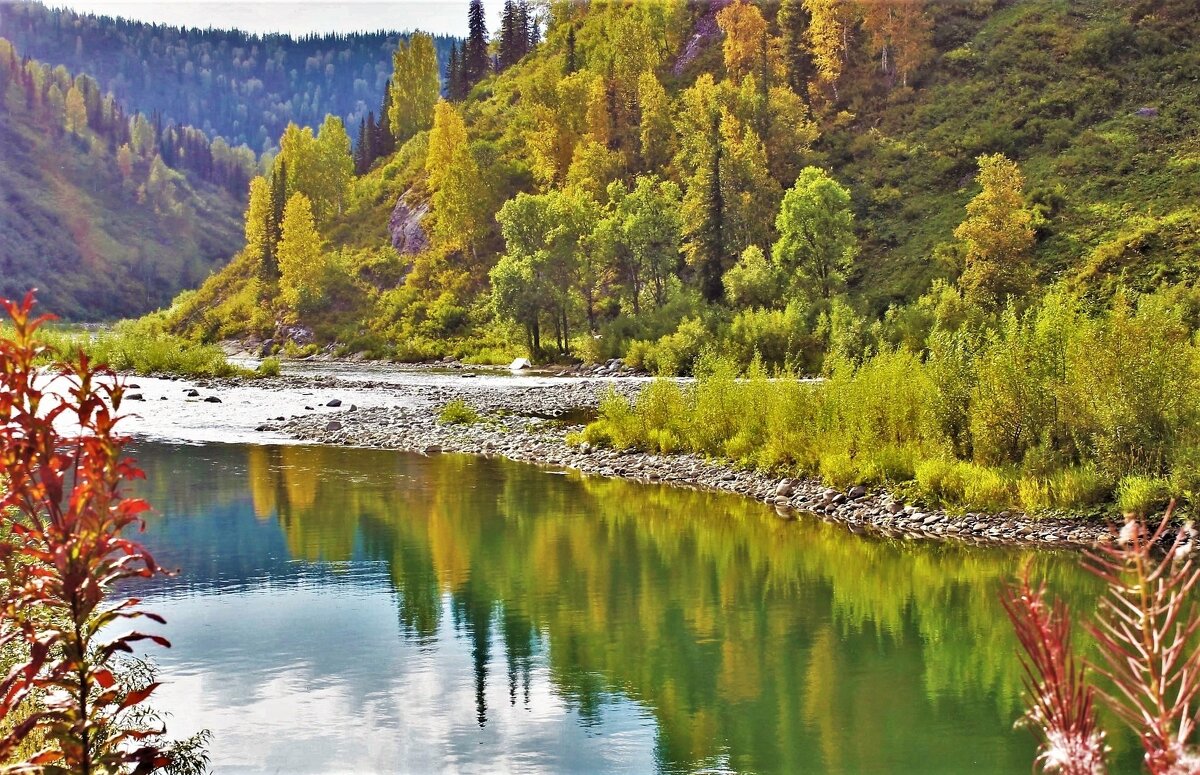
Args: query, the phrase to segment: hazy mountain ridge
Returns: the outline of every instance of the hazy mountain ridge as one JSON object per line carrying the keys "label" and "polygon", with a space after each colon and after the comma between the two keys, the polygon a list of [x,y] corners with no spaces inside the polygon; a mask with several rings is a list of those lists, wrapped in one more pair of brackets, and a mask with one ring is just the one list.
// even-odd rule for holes
{"label": "hazy mountain ridge", "polygon": [[[355,127],[372,111],[378,112],[392,67],[392,53],[404,35],[392,32],[340,34],[294,38],[284,35],[258,36],[234,30],[179,28],[50,8],[34,2],[0,3],[0,33],[29,56],[95,77],[103,90],[112,92],[129,110],[161,114],[164,121],[193,125],[234,145],[247,144],[260,153],[275,143],[289,121],[316,127],[328,113],[342,118],[348,127]],[[435,36],[439,61],[445,66],[453,37]]]}

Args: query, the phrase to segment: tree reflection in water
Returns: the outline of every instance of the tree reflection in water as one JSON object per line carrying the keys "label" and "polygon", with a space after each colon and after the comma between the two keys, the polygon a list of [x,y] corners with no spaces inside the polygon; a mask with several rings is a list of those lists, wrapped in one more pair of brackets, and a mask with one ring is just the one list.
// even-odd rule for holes
{"label": "tree reflection in water", "polygon": [[[188,513],[189,531],[204,512],[241,506],[249,519],[276,523],[289,559],[341,567],[363,562],[384,563],[394,589],[402,637],[433,649],[444,616],[469,646],[475,670],[475,714],[480,727],[488,724],[488,667],[501,651],[510,704],[530,704],[530,670],[543,659],[556,692],[577,710],[584,724],[598,724],[604,699],[618,693],[651,707],[657,724],[656,760],[664,771],[718,764],[754,772],[1024,771],[1034,748],[1029,733],[1011,728],[1020,711],[1021,681],[1014,640],[996,597],[1001,582],[1012,578],[1025,560],[1078,610],[1090,610],[1099,588],[1070,555],[862,538],[816,520],[784,521],[763,505],[734,496],[573,475],[501,461],[450,455],[432,457],[328,447],[146,447],[142,451],[151,502],[175,504],[172,513]],[[181,567],[213,570],[203,542],[170,541],[173,558]],[[248,530],[238,541],[270,534]],[[252,545],[237,556],[262,556]],[[226,566],[226,578],[244,571]]]}

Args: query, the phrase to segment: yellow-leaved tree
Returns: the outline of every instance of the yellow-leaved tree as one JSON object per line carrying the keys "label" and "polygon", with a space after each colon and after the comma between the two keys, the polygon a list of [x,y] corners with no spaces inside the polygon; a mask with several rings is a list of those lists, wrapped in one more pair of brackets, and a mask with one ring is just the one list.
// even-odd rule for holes
{"label": "yellow-leaved tree", "polygon": [[1001,305],[1011,298],[1028,292],[1033,287],[1034,275],[1030,260],[1035,238],[1034,215],[1025,203],[1023,193],[1024,181],[1018,165],[1001,154],[978,156],[979,172],[977,179],[983,190],[966,206],[968,216],[953,232],[964,248],[965,265],[959,282],[965,296],[985,306]]}
{"label": "yellow-leaved tree", "polygon": [[765,52],[767,29],[767,23],[758,7],[744,0],[736,0],[717,13],[717,24],[724,34],[723,53],[726,70],[735,83],[740,83],[742,78],[760,68]]}
{"label": "yellow-leaved tree", "polygon": [[452,250],[472,250],[484,229],[488,199],[483,190],[480,169],[472,154],[463,118],[453,104],[441,100],[435,107],[433,127],[430,133],[426,164],[429,188],[432,192],[432,220],[431,235],[436,245]]}
{"label": "yellow-leaved tree", "polygon": [[280,277],[279,283],[281,299],[293,317],[313,308],[321,297],[322,276],[324,269],[324,253],[320,235],[317,230],[310,201],[303,193],[295,193],[289,199],[285,208],[282,223],[282,237],[277,247],[277,254]]}
{"label": "yellow-leaved tree", "polygon": [[425,33],[412,33],[407,42],[401,42],[393,56],[394,73],[391,82],[389,117],[390,126],[398,145],[402,144],[419,132],[430,128],[433,118],[434,108],[439,99],[440,91],[439,67],[434,42],[431,36]]}
{"label": "yellow-leaved tree", "polygon": [[831,88],[836,99],[838,81],[843,72],[846,61],[853,13],[848,0],[803,0],[803,6],[809,15],[809,23],[805,35],[809,50],[820,84]]}

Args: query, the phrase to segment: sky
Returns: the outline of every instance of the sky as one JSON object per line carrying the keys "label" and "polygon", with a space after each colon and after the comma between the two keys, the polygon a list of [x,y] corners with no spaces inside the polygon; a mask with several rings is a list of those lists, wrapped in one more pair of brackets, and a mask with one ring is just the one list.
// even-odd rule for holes
{"label": "sky", "polygon": [[[299,36],[311,33],[388,30],[401,31],[418,29],[433,33],[466,36],[468,0],[391,0],[385,3],[374,0],[353,0],[338,2],[327,0],[246,0],[240,2],[222,2],[211,0],[47,0],[47,6],[71,8],[76,11],[186,27],[235,28],[258,34],[278,32]],[[504,0],[484,0],[489,30],[497,29]]]}

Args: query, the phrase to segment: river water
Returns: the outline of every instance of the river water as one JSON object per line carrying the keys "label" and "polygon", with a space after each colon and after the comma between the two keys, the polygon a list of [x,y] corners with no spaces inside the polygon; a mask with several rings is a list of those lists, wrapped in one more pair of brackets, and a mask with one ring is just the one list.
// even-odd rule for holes
{"label": "river water", "polygon": [[[763,505],[733,496],[608,480],[490,459],[292,445],[180,444],[140,441],[133,450],[149,476],[140,489],[157,508],[143,537],[162,564],[182,571],[140,590],[149,607],[165,615],[173,649],[154,652],[165,684],[154,697],[176,737],[208,728],[215,773],[470,772],[1028,773],[1035,746],[1028,731],[1012,728],[1020,712],[1021,672],[996,592],[1027,561],[1081,612],[1093,609],[1097,585],[1078,568],[1077,556],[864,538],[815,520],[783,521]],[[1120,771],[1136,771],[1137,755],[1119,735]]]}

